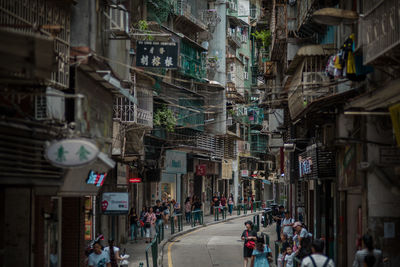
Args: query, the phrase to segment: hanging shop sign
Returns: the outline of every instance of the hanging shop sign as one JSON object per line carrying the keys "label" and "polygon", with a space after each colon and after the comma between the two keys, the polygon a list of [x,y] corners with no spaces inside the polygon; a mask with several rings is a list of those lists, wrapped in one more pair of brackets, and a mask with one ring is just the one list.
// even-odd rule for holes
{"label": "hanging shop sign", "polygon": [[222,179],[232,179],[232,160],[223,160],[222,165]]}
{"label": "hanging shop sign", "polygon": [[206,171],[207,169],[205,164],[198,164],[200,165],[196,165],[196,175],[199,176],[204,176],[206,175]]}
{"label": "hanging shop sign", "polygon": [[303,177],[308,174],[311,174],[312,170],[312,158],[310,157],[304,158],[301,156],[299,156],[299,173],[300,177]]}
{"label": "hanging shop sign", "polygon": [[241,170],[241,176],[244,177],[248,177],[249,175],[249,171],[247,170]]}
{"label": "hanging shop sign", "polygon": [[103,214],[110,215],[115,215],[128,214],[129,208],[129,196],[127,192],[107,192],[102,195],[101,207]]}
{"label": "hanging shop sign", "polygon": [[174,42],[167,42],[145,41],[137,41],[136,64],[137,67],[158,68],[166,68],[173,69],[178,67],[178,43]]}
{"label": "hanging shop sign", "polygon": [[142,178],[130,178],[129,181],[129,183],[141,183],[142,182]]}
{"label": "hanging shop sign", "polygon": [[105,179],[107,175],[107,173],[98,173],[92,170],[89,173],[88,177],[86,181],[87,185],[88,184],[96,185],[98,187],[102,186],[104,183]]}
{"label": "hanging shop sign", "polygon": [[65,168],[78,167],[86,165],[90,163],[96,159],[99,153],[97,146],[90,141],[86,139],[65,139],[53,142],[48,146],[46,148],[45,153],[45,157],[49,160],[51,164],[61,168]]}
{"label": "hanging shop sign", "polygon": [[177,173],[186,174],[187,170],[187,154],[186,152],[170,150],[167,150],[166,153],[166,169],[165,167],[166,172],[171,173]]}

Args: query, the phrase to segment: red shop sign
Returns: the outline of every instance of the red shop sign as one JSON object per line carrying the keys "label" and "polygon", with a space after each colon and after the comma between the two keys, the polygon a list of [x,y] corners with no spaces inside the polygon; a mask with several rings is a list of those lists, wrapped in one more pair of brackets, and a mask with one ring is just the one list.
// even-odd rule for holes
{"label": "red shop sign", "polygon": [[141,183],[142,182],[142,178],[130,178],[129,181],[129,183]]}
{"label": "red shop sign", "polygon": [[201,176],[207,175],[206,174],[206,169],[207,169],[205,164],[199,164],[201,165],[197,165],[196,168],[196,175]]}

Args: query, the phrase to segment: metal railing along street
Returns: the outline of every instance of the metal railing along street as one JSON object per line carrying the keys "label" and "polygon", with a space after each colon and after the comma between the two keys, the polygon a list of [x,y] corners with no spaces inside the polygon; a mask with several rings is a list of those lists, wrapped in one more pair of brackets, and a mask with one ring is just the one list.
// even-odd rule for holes
{"label": "metal railing along street", "polygon": [[145,251],[146,255],[146,266],[149,267],[150,267],[149,257],[149,253],[151,250],[151,255],[152,265],[153,267],[157,267],[158,265],[158,241],[157,243],[158,237],[158,232],[152,240],[151,243],[147,246]]}
{"label": "metal railing along street", "polygon": [[[183,229],[183,215],[181,214],[175,214],[170,217],[171,227],[171,235],[172,235],[176,232],[174,231],[177,230],[177,232],[181,232]],[[176,225],[177,223],[177,229],[176,230],[175,228],[175,217],[177,220]]]}
{"label": "metal railing along street", "polygon": [[226,220],[226,217],[227,211],[226,207],[214,207],[214,221],[219,221],[219,217],[220,213],[222,217],[222,220]]}
{"label": "metal railing along street", "polygon": [[202,210],[196,210],[191,212],[191,226],[194,227],[196,226],[196,223],[200,224],[198,225],[203,225],[204,221],[203,212]]}

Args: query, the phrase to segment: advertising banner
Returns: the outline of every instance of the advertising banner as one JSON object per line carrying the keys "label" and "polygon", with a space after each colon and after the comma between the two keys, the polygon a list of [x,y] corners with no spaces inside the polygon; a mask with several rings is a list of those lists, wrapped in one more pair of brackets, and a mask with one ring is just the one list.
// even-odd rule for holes
{"label": "advertising banner", "polygon": [[121,215],[128,214],[129,210],[129,196],[127,192],[107,192],[102,195],[101,207],[103,214],[110,215]]}

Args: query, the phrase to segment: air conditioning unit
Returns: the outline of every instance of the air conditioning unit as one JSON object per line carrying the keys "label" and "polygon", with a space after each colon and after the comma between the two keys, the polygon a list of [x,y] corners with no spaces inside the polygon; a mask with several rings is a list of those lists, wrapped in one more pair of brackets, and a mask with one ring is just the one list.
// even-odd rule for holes
{"label": "air conditioning unit", "polygon": [[248,72],[244,72],[244,79],[247,80],[248,80],[249,77]]}
{"label": "air conditioning unit", "polygon": [[228,72],[227,75],[227,81],[230,82],[234,82],[234,74],[230,72]]}
{"label": "air conditioning unit", "polygon": [[129,14],[125,7],[122,5],[110,5],[109,8],[109,28],[112,33],[116,35],[127,35],[129,32]]}
{"label": "air conditioning unit", "polygon": [[228,117],[226,122],[227,126],[232,126],[233,124],[233,118],[232,117]]}
{"label": "air conditioning unit", "polygon": [[45,95],[35,96],[35,119],[40,120],[50,120],[65,121],[65,100],[64,93],[51,87],[47,87]]}

